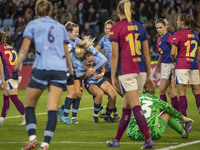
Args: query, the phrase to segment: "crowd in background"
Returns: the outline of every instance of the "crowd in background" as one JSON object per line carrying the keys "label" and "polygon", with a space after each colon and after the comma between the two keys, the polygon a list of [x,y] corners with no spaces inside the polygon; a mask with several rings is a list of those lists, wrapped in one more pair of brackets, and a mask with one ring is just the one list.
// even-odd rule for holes
{"label": "crowd in background", "polygon": [[[54,0],[49,0],[52,2],[53,6],[52,18],[64,24],[68,21],[72,21],[80,25],[80,39],[85,35],[89,35],[93,38],[97,37],[95,41],[97,43],[104,34],[103,30],[105,21],[111,19],[116,22],[119,20],[117,15],[116,8],[119,0]],[[146,28],[148,35],[149,39],[149,43],[151,58],[153,60],[157,60],[159,56],[157,49],[157,39],[159,36],[155,29],[155,20],[161,17],[166,18],[169,22],[169,26],[168,30],[172,33],[177,30],[176,22],[177,16],[181,13],[187,13],[194,17],[195,20],[200,21],[200,1],[193,0],[130,0],[131,2],[134,13],[133,12],[132,16],[135,20],[140,22]],[[18,51],[20,47],[23,39],[22,36],[24,30],[28,22],[38,17],[36,15],[34,12],[35,4],[37,0],[0,0],[0,29],[5,31],[7,35],[7,43],[14,46]],[[34,43],[32,43],[29,52],[25,61],[26,64],[31,64],[34,59]]]}

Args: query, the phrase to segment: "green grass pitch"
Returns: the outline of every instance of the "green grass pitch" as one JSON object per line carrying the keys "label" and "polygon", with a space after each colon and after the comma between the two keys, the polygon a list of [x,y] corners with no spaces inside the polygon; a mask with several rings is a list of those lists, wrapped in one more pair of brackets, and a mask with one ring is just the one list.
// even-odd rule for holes
{"label": "green grass pitch", "polygon": [[[92,123],[93,107],[93,103],[92,96],[88,94],[89,93],[84,89],[83,95],[78,113],[77,119],[79,124],[68,125],[61,123],[58,118],[57,128],[51,142],[49,150],[96,150],[115,149],[107,147],[106,142],[115,136],[119,122],[113,123],[107,123],[101,119],[99,124]],[[155,149],[161,149],[166,150],[170,149],[185,150],[200,150],[200,116],[197,109],[195,99],[190,88],[187,89],[188,109],[188,117],[190,117],[196,122],[193,124],[193,128],[188,138],[189,139],[182,139],[178,133],[167,127],[163,137],[160,140],[154,141]],[[22,122],[22,118],[16,109],[13,103],[10,101],[10,108],[4,123],[3,125],[0,125],[0,150],[20,150],[28,139],[28,137],[25,126],[21,126],[17,125]],[[43,136],[46,125],[47,117],[47,91],[45,90],[41,97],[39,101],[36,110],[37,116],[37,137],[40,144],[43,140]],[[116,148],[119,150],[131,150],[135,149],[136,150],[143,146],[143,142],[138,142],[132,141],[127,138],[125,133],[122,138],[120,144],[120,148]],[[121,117],[122,102],[122,98],[119,96],[117,96],[117,100],[118,112]],[[24,102],[25,96],[25,90],[19,90],[18,95],[22,102]],[[61,100],[60,105],[63,104],[67,92],[64,92]],[[106,106],[107,96],[104,96],[103,105]],[[3,96],[0,102],[0,109],[2,109],[3,101]],[[168,101],[170,104],[170,100],[168,97]],[[71,111],[69,117],[71,119]],[[2,97],[2,90],[1,95]]]}

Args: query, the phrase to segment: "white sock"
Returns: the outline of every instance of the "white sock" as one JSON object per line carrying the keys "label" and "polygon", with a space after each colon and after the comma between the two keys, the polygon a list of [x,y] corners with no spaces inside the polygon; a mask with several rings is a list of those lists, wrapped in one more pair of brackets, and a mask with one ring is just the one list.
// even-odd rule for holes
{"label": "white sock", "polygon": [[98,117],[98,114],[93,114],[93,116]]}
{"label": "white sock", "polygon": [[49,144],[45,142],[42,142],[41,145],[41,147],[45,147],[45,146],[49,147]]}
{"label": "white sock", "polygon": [[4,118],[2,117],[0,117],[0,121],[4,121]]}
{"label": "white sock", "polygon": [[36,135],[32,135],[30,136],[29,137],[29,141],[31,141],[35,139],[36,137]]}
{"label": "white sock", "polygon": [[100,113],[103,114],[104,112],[103,108],[101,111],[100,109]]}

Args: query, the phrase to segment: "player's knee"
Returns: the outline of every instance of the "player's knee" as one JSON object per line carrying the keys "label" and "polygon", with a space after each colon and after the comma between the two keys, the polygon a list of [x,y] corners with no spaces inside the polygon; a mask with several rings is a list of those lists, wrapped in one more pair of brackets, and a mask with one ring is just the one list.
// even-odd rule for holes
{"label": "player's knee", "polygon": [[115,104],[116,100],[116,95],[117,94],[113,93],[109,95],[110,100],[114,102]]}
{"label": "player's knee", "polygon": [[103,93],[104,95],[103,91],[99,91],[96,96],[97,97],[99,98],[97,99],[103,99]]}

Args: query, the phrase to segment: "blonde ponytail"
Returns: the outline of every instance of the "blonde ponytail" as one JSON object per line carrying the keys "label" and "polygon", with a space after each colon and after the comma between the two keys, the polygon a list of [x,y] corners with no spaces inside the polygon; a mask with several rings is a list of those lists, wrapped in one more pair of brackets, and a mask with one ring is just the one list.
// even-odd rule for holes
{"label": "blonde ponytail", "polygon": [[131,4],[129,0],[121,0],[118,5],[118,9],[119,9],[121,15],[125,15],[127,19],[128,22],[131,22]]}
{"label": "blonde ponytail", "polygon": [[126,17],[128,22],[131,22],[131,4],[129,0],[128,0],[124,2],[124,9],[125,15]]}

